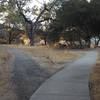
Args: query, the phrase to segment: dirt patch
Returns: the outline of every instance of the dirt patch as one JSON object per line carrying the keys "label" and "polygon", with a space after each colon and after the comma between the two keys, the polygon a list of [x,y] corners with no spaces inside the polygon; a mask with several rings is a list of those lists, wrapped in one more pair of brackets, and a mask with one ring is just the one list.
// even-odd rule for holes
{"label": "dirt patch", "polygon": [[90,92],[91,100],[100,100],[100,55],[99,53],[99,57],[95,66],[94,67],[90,77]]}

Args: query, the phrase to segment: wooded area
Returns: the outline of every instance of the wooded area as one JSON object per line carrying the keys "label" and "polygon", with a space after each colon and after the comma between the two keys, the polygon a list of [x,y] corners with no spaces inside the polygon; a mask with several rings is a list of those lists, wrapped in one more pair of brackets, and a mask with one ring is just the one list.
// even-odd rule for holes
{"label": "wooded area", "polygon": [[[54,44],[58,43],[59,45],[62,44],[58,42],[61,40],[63,42],[64,46],[71,48],[90,48],[93,39],[94,43],[94,47],[98,47],[100,40],[100,0],[92,0],[89,2],[86,0],[49,0],[49,2],[47,4],[45,1],[42,3],[40,9],[37,5],[33,5],[33,7],[31,8],[26,6],[33,0],[1,0],[0,3],[0,19],[3,23],[0,25],[0,37],[7,41],[3,43],[12,44],[17,38],[17,41],[19,41],[22,35],[26,35],[26,36],[29,41],[30,45],[34,45],[36,40],[36,36],[38,36],[45,41],[45,45],[48,44]],[[33,17],[34,15],[34,18],[27,16],[31,14]],[[3,35],[1,35],[2,32]],[[2,17],[3,15],[3,19]]]}

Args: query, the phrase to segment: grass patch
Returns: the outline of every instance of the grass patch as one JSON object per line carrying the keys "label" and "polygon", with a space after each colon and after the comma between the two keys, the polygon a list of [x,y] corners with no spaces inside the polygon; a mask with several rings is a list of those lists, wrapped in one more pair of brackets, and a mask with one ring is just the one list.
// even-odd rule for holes
{"label": "grass patch", "polygon": [[41,67],[42,68],[46,69],[47,70],[52,73],[53,71],[53,73],[60,69],[62,69],[64,67],[65,63],[66,65],[76,60],[81,57],[84,53],[80,51],[73,51],[65,50],[53,49],[49,47],[39,46],[35,46],[37,47],[25,48],[19,48],[22,50],[26,53],[30,54],[33,58]]}
{"label": "grass patch", "polygon": [[[91,73],[91,76],[90,76],[90,96],[91,96],[91,100],[100,100],[100,57],[98,59],[95,66],[94,66],[92,73]],[[99,55],[100,56],[100,55]]]}
{"label": "grass patch", "polygon": [[8,81],[10,80],[9,73],[10,72],[9,67],[8,60],[10,59],[11,55],[8,53],[7,52],[4,48],[0,48],[0,96],[3,96],[7,91],[7,89],[6,89],[8,86]]}

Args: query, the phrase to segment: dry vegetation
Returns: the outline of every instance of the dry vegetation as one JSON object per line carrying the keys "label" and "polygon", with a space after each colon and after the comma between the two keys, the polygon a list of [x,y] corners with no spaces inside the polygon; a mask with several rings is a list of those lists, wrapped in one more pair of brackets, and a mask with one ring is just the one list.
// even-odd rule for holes
{"label": "dry vegetation", "polygon": [[9,82],[11,78],[11,74],[10,76],[11,70],[9,69],[11,69],[9,65],[9,60],[11,57],[11,56],[5,49],[5,48],[0,47],[0,98],[2,98],[2,100],[11,100],[12,99],[13,100],[13,97],[16,97],[14,96],[15,94],[10,90],[11,86]]}
{"label": "dry vegetation", "polygon": [[[43,69],[44,71],[45,72],[40,73],[40,71],[37,67],[37,70],[36,67],[38,66],[34,66],[34,72],[38,70],[40,74],[40,76],[38,77],[39,76],[35,77],[32,78],[34,78],[34,82],[35,84],[39,84],[39,88],[40,84],[41,83],[43,82],[51,76],[56,72],[60,70],[64,67],[67,67],[69,64],[70,63],[76,60],[82,56],[86,52],[80,51],[63,50],[57,49],[53,49],[49,47],[40,46],[36,47],[29,47],[23,46],[11,45],[13,46],[9,45],[11,46],[1,46],[0,49],[1,50],[0,55],[0,98],[2,98],[2,100],[20,100],[17,96],[17,94],[12,90],[14,90],[12,85],[10,81],[11,79],[12,74],[13,74],[11,70],[13,66],[9,66],[9,64],[7,63],[9,63],[8,59],[14,56],[12,56],[8,53],[7,52],[7,48],[9,52],[9,48],[14,49],[12,50],[17,50],[21,53],[23,53],[27,56],[32,57],[33,61],[37,62],[37,65],[39,64],[40,69]],[[35,85],[31,87],[34,87],[34,90],[38,88]],[[45,71],[49,73],[46,74]],[[2,47],[4,48],[1,48]]]}
{"label": "dry vegetation", "polygon": [[[90,90],[91,100],[100,100],[100,57],[99,58],[94,68],[93,69],[92,74],[91,72],[90,83]],[[100,56],[100,54],[98,55]]]}
{"label": "dry vegetation", "polygon": [[76,60],[82,56],[87,52],[83,50],[84,51],[78,50],[66,50],[68,49],[63,50],[59,49],[55,49],[51,47],[43,46],[36,46],[32,47],[20,45],[5,45],[4,47],[16,48],[23,51],[23,53],[26,53],[32,56],[33,60],[37,62],[41,67],[42,68],[45,70],[46,70],[52,74],[58,71],[64,67],[65,67],[64,65],[66,64],[67,67],[68,64]]}
{"label": "dry vegetation", "polygon": [[53,49],[49,47],[39,46],[38,47],[30,48],[21,48],[22,51],[23,49],[23,51],[28,53],[28,54],[32,55],[34,60],[43,68],[44,68],[50,72],[53,73],[51,72],[55,72],[60,69],[64,67],[65,63],[66,64],[72,63],[70,62],[77,60],[81,55],[82,57],[83,52],[79,51],[71,51],[65,50]]}

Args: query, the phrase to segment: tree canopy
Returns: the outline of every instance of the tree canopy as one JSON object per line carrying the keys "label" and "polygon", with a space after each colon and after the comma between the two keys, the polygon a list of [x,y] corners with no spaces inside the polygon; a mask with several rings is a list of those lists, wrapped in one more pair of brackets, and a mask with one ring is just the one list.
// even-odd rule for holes
{"label": "tree canopy", "polygon": [[[95,39],[95,43],[96,47],[99,43],[100,39],[100,0],[91,0],[91,2],[89,2],[86,0],[50,0],[47,4],[46,2],[42,3],[40,8],[37,8],[39,7],[35,5],[32,7],[31,8],[27,6],[32,0],[1,0],[0,3],[0,14],[4,14],[5,16],[5,25],[8,25],[10,29],[11,28],[15,28],[19,30],[24,30],[27,34],[30,40],[31,40],[31,44],[34,44],[34,35],[37,30],[44,30],[45,28],[45,32],[49,34],[47,35],[46,33],[46,39],[47,37],[48,41],[53,41],[53,42],[57,41],[62,37],[67,41],[68,41],[75,46],[75,42],[78,41],[80,45],[80,47],[83,47],[82,41],[84,40],[87,47],[90,47],[92,37],[93,38]],[[33,19],[32,17],[33,15],[34,17]],[[31,17],[28,16],[29,14]]]}
{"label": "tree canopy", "polygon": [[50,30],[52,30],[50,36],[55,39],[53,40],[59,39],[62,35],[66,40],[67,41],[71,41],[71,42],[75,41],[79,41],[80,45],[82,45],[82,40],[84,40],[86,42],[87,46],[90,46],[90,42],[91,38],[96,38],[95,41],[97,46],[100,40],[100,1],[98,0],[91,0],[91,2],[89,2],[86,0],[67,0],[69,1],[64,1],[61,6],[56,12],[56,16],[55,21],[54,20],[51,24]]}
{"label": "tree canopy", "polygon": [[[1,8],[0,12],[6,13],[5,19],[6,24],[11,24],[11,26],[13,25],[14,27],[19,28],[26,30],[26,32],[28,36],[31,41],[31,44],[34,44],[34,35],[35,31],[39,28],[40,25],[43,25],[40,23],[50,20],[52,20],[54,16],[53,17],[53,13],[52,16],[50,12],[51,12],[51,11],[57,3],[60,0],[55,0],[51,1],[48,3],[44,2],[41,6],[41,8],[37,8],[39,7],[35,5],[31,8],[28,6],[27,5],[33,0],[2,0],[0,4],[0,8]],[[27,15],[30,14],[30,17]],[[34,16],[33,20],[32,17],[32,16]],[[34,3],[33,1],[32,3]]]}

